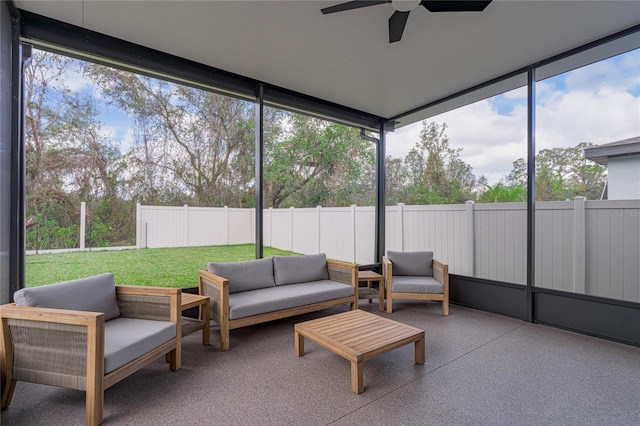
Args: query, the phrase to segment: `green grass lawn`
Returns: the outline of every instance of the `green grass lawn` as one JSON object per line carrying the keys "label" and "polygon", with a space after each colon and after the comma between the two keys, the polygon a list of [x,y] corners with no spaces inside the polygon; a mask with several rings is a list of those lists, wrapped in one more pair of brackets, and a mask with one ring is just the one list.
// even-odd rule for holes
{"label": "green grass lawn", "polygon": [[[113,272],[116,284],[183,288],[198,286],[198,270],[207,268],[207,262],[227,262],[251,260],[255,258],[255,247],[252,243],[242,245],[195,247],[145,249],[135,250],[80,252],[73,252],[54,254],[26,255],[26,286],[31,287],[90,276],[106,272]],[[296,253],[265,247],[264,258],[276,255],[292,255]]]}

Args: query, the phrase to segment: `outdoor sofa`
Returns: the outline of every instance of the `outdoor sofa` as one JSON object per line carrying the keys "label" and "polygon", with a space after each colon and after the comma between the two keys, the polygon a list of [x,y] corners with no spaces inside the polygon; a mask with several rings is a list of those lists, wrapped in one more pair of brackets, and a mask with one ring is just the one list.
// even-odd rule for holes
{"label": "outdoor sofa", "polygon": [[357,265],[325,259],[327,255],[321,254],[298,256],[277,256],[243,262],[225,263],[208,263],[208,270],[199,270],[199,293],[210,297],[211,319],[219,324],[220,330],[221,350],[229,350],[229,330],[324,309],[343,304],[349,304],[352,310],[357,308],[358,296]]}
{"label": "outdoor sofa", "polygon": [[96,276],[38,287],[21,289],[14,294],[15,303],[3,305],[0,310],[1,323],[2,409],[9,406],[17,380],[86,391],[86,425],[98,425],[103,419],[104,390],[157,359],[168,355],[171,371],[181,368],[181,332],[180,322],[181,289],[126,286],[115,286],[113,274],[101,274]]}

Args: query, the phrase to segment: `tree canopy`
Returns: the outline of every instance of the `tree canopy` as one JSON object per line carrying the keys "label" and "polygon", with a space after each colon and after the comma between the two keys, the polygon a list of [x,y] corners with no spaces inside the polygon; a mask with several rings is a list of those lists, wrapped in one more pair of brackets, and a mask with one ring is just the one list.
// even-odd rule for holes
{"label": "tree canopy", "polygon": [[[135,204],[255,207],[255,111],[253,103],[214,92],[35,50],[25,74],[25,108],[27,235],[27,248],[55,248],[77,246],[80,201],[88,203],[92,245],[129,245],[135,240]],[[297,207],[371,205],[375,203],[375,145],[360,137],[358,129],[268,106],[264,116],[264,207]],[[463,158],[463,149],[452,147],[447,132],[447,123],[425,122],[409,153],[403,158],[386,157],[386,204],[448,204],[476,200],[482,202],[526,201],[526,161],[517,159],[510,174],[491,186],[484,176],[476,177],[471,166]],[[543,150],[537,156],[537,195],[539,200],[559,200],[583,194],[591,199],[600,197],[604,183],[605,169],[583,157],[583,150],[591,144],[582,143],[574,147]],[[126,113],[133,136],[127,146],[112,142],[105,106]],[[68,75],[81,75],[91,83],[92,90],[71,89]]]}

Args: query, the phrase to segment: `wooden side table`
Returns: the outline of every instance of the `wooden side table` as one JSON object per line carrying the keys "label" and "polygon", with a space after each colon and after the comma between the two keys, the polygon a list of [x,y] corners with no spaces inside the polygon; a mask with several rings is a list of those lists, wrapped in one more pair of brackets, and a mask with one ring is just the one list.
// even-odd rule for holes
{"label": "wooden side table", "polygon": [[181,320],[182,328],[181,326],[182,337],[193,333],[199,330],[202,330],[202,341],[203,345],[210,345],[210,300],[209,296],[186,293],[182,293],[181,297],[182,299],[181,308],[183,312],[194,307],[199,307],[199,319],[196,319],[182,316]]}
{"label": "wooden side table", "polygon": [[[358,271],[358,281],[367,281],[367,288],[358,289],[359,299],[368,299],[369,303],[371,303],[373,298],[379,298],[379,310],[384,311],[385,288],[383,275],[377,273],[372,271]],[[372,282],[376,282],[377,280],[379,290],[372,289]]]}

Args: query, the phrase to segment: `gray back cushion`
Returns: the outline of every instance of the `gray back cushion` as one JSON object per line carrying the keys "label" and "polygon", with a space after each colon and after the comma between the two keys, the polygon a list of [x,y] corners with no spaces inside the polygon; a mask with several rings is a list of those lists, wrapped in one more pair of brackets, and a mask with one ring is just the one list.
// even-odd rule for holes
{"label": "gray back cushion", "polygon": [[271,258],[240,262],[218,263],[212,262],[208,263],[208,271],[225,278],[229,281],[229,293],[234,293],[275,286],[273,272],[273,262]]}
{"label": "gray back cushion", "polygon": [[105,313],[105,321],[118,317],[120,314],[117,302],[113,274],[107,273],[99,275],[37,287],[21,289],[14,294],[16,305],[24,306],[52,308]]}
{"label": "gray back cushion", "polygon": [[275,281],[275,285],[283,285],[323,280],[328,280],[329,277],[326,262],[326,256],[323,252],[319,254],[298,256],[274,256],[273,258]]}
{"label": "gray back cushion", "polygon": [[433,261],[433,251],[404,252],[389,251],[386,256],[392,261],[392,275],[411,276],[433,276],[432,259]]}

